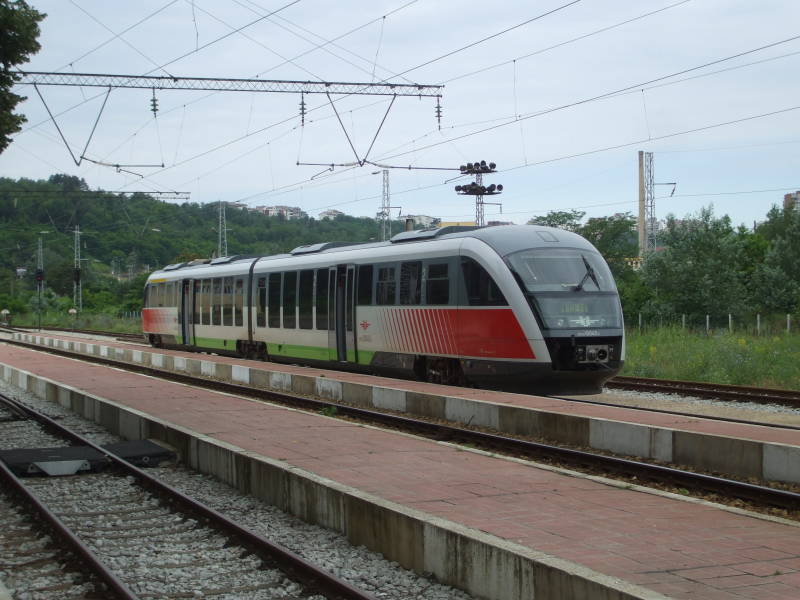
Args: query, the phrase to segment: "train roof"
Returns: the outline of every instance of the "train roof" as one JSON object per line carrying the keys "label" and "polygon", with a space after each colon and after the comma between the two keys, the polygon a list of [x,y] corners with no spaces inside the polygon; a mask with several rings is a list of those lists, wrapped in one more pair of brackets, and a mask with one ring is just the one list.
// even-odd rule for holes
{"label": "train roof", "polygon": [[229,265],[257,260],[270,260],[315,254],[329,254],[356,249],[363,250],[399,245],[427,243],[438,240],[462,238],[475,238],[484,242],[502,257],[521,250],[540,247],[567,246],[590,250],[594,250],[593,246],[581,236],[563,229],[533,225],[508,225],[504,226],[474,227],[457,226],[409,231],[397,234],[388,241],[376,242],[325,242],[300,246],[288,253],[272,255],[236,255],[211,259],[203,259],[169,265],[152,273],[168,273],[172,271],[220,265]]}

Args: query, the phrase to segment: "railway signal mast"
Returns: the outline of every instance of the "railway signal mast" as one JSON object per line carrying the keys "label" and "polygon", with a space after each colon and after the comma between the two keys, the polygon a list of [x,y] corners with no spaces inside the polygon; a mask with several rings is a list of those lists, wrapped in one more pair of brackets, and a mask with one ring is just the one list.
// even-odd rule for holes
{"label": "railway signal mast", "polygon": [[502,203],[496,202],[485,202],[483,198],[486,195],[495,195],[501,193],[503,189],[502,184],[485,186],[483,184],[483,175],[489,173],[494,173],[497,165],[493,162],[487,163],[484,159],[479,162],[469,163],[466,165],[461,165],[459,169],[462,175],[475,175],[475,181],[465,185],[459,185],[455,186],[455,190],[458,194],[475,196],[475,219],[476,225],[480,227],[485,226],[484,207],[487,204],[501,206],[500,210],[502,213]]}

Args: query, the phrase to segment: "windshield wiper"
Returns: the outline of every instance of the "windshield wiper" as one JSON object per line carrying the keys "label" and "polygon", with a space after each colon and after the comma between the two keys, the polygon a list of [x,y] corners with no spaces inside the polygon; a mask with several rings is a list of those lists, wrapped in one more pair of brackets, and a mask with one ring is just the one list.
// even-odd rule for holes
{"label": "windshield wiper", "polygon": [[600,286],[594,270],[588,261],[582,253],[581,257],[585,266],[586,272],[582,279],[573,289],[574,292],[582,291],[584,285],[589,277],[597,287],[599,292]]}

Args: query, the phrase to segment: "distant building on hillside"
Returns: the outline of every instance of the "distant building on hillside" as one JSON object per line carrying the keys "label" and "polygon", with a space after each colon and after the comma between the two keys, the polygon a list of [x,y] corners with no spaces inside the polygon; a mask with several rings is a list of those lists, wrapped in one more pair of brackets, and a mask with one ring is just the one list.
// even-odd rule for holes
{"label": "distant building on hillside", "polygon": [[415,226],[419,226],[427,228],[436,225],[441,221],[439,219],[425,215],[405,215],[406,220],[410,219],[413,220]]}
{"label": "distant building on hillside", "polygon": [[229,207],[238,209],[243,210],[247,210],[248,206],[244,203],[240,202],[225,202],[225,204]]}
{"label": "distant building on hillside", "polygon": [[783,202],[784,209],[792,208],[796,209],[800,209],[800,191],[795,191],[797,192],[786,194],[784,196],[784,204]]}
{"label": "distant building on hillside", "polygon": [[344,212],[333,209],[330,209],[319,213],[319,219],[322,220],[328,219],[331,220],[335,220],[336,218],[345,214]]}
{"label": "distant building on hillside", "polygon": [[281,216],[288,220],[301,219],[307,218],[309,216],[305,212],[298,207],[294,207],[279,205],[277,206],[262,206],[256,207],[252,210],[273,217]]}

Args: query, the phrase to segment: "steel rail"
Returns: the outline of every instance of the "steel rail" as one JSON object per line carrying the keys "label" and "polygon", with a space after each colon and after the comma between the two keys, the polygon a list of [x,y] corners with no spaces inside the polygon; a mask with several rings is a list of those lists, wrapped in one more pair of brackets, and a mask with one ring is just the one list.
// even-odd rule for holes
{"label": "steel rail", "polygon": [[554,395],[549,397],[573,403],[587,404],[604,407],[620,408],[630,410],[687,417],[698,418],[731,423],[768,427],[774,429],[783,429],[800,431],[800,426],[781,423],[776,423],[764,421],[757,421],[714,415],[706,415],[695,412],[679,411],[666,409],[662,409],[600,401],[596,400],[589,400],[581,398],[557,396]]}
{"label": "steel rail", "polygon": [[[55,534],[74,554],[81,558],[87,569],[97,577],[100,583],[108,587],[119,600],[140,600],[138,596],[131,590],[110,570],[106,566],[89,547],[76,536],[50,509],[45,506],[31,490],[21,482],[17,476],[0,459],[0,479],[4,482],[7,489],[22,499],[24,504],[35,511]],[[16,412],[28,413],[19,404],[0,394],[0,401]]]}
{"label": "steel rail", "polygon": [[709,399],[721,399],[739,402],[770,403],[779,404],[796,408],[800,408],[800,391],[752,387],[710,383],[617,376],[606,382],[606,387],[610,389],[619,389],[665,393],[676,393]]}
{"label": "steel rail", "polygon": [[[51,418],[19,402],[0,394],[0,401],[9,406],[13,407],[44,426],[75,443],[87,446],[105,455],[115,467],[133,477],[143,486],[179,505],[183,509],[206,520],[226,534],[235,536],[246,546],[257,552],[262,558],[266,558],[278,564],[289,576],[330,598],[346,600],[375,600],[375,597],[332,575],[286,548],[234,522],[221,513],[195,500],[76,433],[70,430]],[[1,460],[0,465],[7,469]],[[139,598],[131,595],[131,599]]]}
{"label": "steel rail", "polygon": [[[342,416],[414,432],[439,441],[450,441],[472,444],[517,456],[521,454],[527,457],[545,457],[573,465],[605,470],[622,475],[673,485],[701,492],[710,492],[789,510],[800,510],[800,494],[793,492],[649,463],[557,446],[426,421],[389,413],[360,408],[334,402],[202,378],[108,358],[78,354],[80,358],[87,361],[150,375],[162,379],[236,395],[268,401],[308,410]],[[49,347],[32,346],[37,350],[75,358],[76,353]],[[10,343],[30,347],[22,342]]]}

